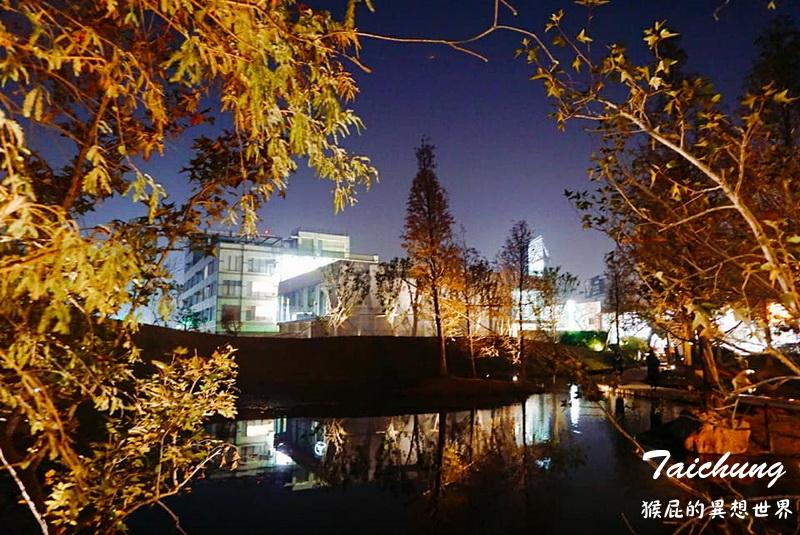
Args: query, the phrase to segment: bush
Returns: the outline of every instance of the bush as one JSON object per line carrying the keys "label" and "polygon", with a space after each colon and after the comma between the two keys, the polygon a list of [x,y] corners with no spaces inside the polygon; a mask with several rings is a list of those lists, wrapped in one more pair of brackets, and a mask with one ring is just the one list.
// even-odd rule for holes
{"label": "bush", "polygon": [[596,351],[600,351],[604,348],[607,335],[607,331],[566,331],[561,334],[560,343],[567,345],[587,348]]}

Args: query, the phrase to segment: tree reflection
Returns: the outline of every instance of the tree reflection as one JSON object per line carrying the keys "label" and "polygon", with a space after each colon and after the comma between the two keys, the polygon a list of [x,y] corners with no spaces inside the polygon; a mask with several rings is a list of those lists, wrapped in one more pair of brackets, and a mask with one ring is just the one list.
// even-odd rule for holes
{"label": "tree reflection", "polygon": [[[372,418],[322,420],[319,425],[325,429],[326,452],[321,464],[320,479],[331,485],[349,485],[372,482],[389,491],[423,498],[421,521],[437,532],[465,529],[473,532],[489,519],[494,527],[529,522],[532,511],[540,507],[537,490],[550,486],[562,476],[585,462],[585,452],[570,438],[559,437],[566,420],[558,415],[557,400],[552,395],[549,403],[537,398],[521,404],[494,409]],[[496,511],[502,519],[486,511]]]}

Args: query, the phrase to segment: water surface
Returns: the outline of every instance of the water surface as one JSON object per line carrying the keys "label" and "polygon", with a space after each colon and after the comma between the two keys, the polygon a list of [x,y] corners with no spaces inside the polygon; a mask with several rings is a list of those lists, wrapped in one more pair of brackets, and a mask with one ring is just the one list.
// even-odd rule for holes
{"label": "water surface", "polygon": [[[218,435],[236,445],[239,456],[237,470],[229,471],[232,454],[225,465],[194,485],[192,494],[169,501],[187,533],[194,535],[223,533],[252,534],[381,534],[429,533],[433,534],[600,533],[671,533],[675,527],[642,517],[642,501],[689,498],[663,479],[653,480],[653,469],[634,454],[632,445],[615,430],[601,407],[564,391],[531,396],[525,402],[498,408],[442,413],[350,418],[268,418],[245,420],[215,427]],[[632,435],[650,428],[651,421],[650,401],[627,399],[622,425]],[[133,533],[172,533],[174,522],[155,508],[136,516],[131,523]],[[665,422],[677,416],[682,407],[668,403],[661,408],[661,417]]]}

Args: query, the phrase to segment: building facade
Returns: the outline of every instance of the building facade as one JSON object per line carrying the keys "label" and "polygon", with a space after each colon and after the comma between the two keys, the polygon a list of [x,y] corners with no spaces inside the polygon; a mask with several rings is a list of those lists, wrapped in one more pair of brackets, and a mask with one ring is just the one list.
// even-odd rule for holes
{"label": "building facade", "polygon": [[[377,257],[373,260],[355,259],[338,261],[293,278],[282,281],[279,286],[280,307],[278,320],[281,333],[291,333],[295,336],[304,337],[331,336],[391,335],[392,332],[378,303],[375,284],[378,263]],[[352,287],[353,278],[363,278],[363,282],[367,285],[362,299],[346,295],[348,287]],[[338,264],[339,269],[333,271],[340,273],[340,280],[334,281],[340,288],[332,288],[330,281],[326,280],[325,270],[334,269]],[[342,314],[343,307],[347,309],[340,326],[334,319],[337,313]],[[337,302],[340,297],[351,300],[350,304]],[[341,275],[348,271],[352,274],[348,277]]]}
{"label": "building facade", "polygon": [[350,236],[298,229],[288,238],[269,236],[243,237],[221,232],[207,234],[191,249],[185,251],[183,292],[181,298],[183,309],[190,314],[195,329],[204,332],[235,334],[265,334],[278,332],[279,297],[278,292],[280,282],[343,259],[366,259],[377,261],[376,255],[357,255],[350,253]]}

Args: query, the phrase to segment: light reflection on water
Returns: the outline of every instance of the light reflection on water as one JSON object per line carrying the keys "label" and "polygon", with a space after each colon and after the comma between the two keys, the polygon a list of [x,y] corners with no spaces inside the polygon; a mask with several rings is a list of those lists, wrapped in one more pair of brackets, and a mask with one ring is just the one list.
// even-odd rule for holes
{"label": "light reflection on water", "polygon": [[[236,446],[239,457],[237,470],[229,470],[235,456],[194,487],[193,496],[171,501],[187,532],[197,535],[216,533],[256,534],[345,533],[456,533],[462,534],[561,533],[628,533],[628,523],[639,533],[670,533],[675,529],[658,521],[642,519],[642,501],[685,498],[665,480],[652,480],[653,470],[632,452],[631,444],[615,431],[602,408],[579,397],[575,389],[532,396],[524,402],[499,408],[444,413],[350,418],[262,418],[215,425],[217,435]],[[633,435],[649,429],[654,413],[649,400],[625,399],[619,422]],[[159,523],[153,514],[132,524],[134,534],[170,532],[168,518]],[[677,417],[682,407],[672,404],[658,404],[656,413],[665,422]],[[616,407],[613,397],[606,406]]]}

